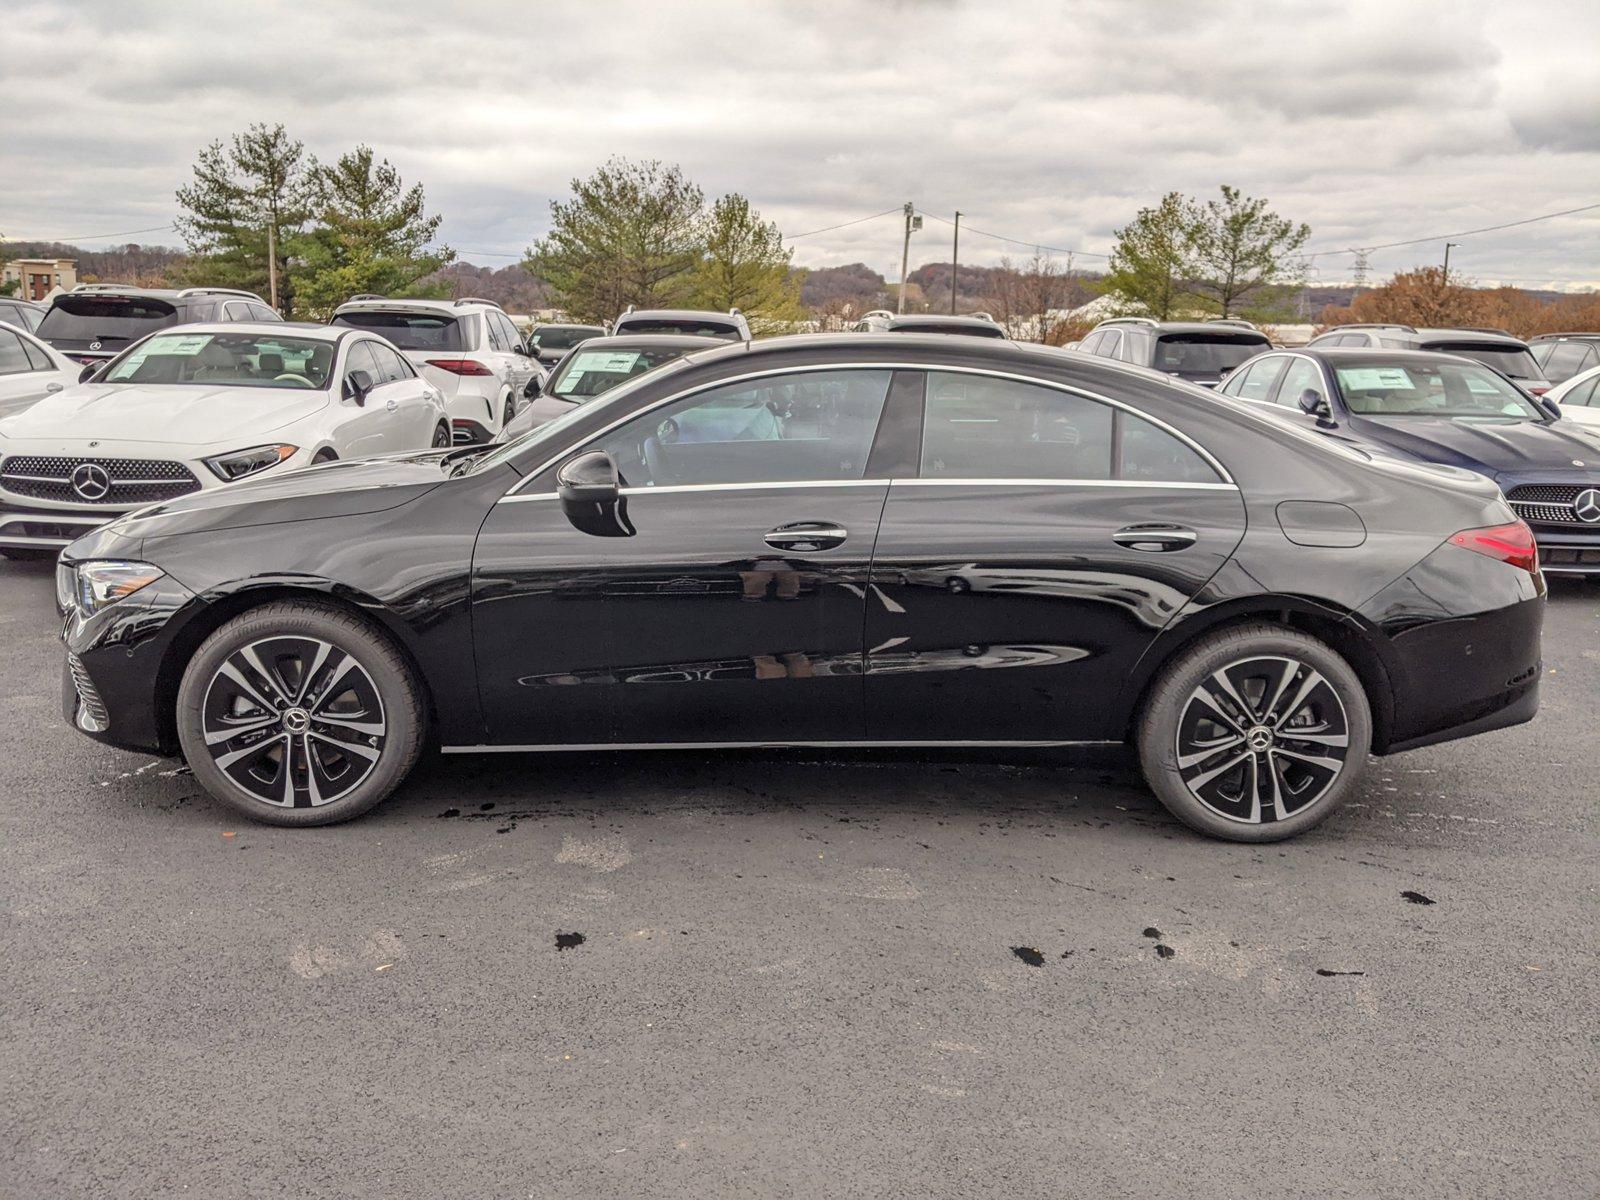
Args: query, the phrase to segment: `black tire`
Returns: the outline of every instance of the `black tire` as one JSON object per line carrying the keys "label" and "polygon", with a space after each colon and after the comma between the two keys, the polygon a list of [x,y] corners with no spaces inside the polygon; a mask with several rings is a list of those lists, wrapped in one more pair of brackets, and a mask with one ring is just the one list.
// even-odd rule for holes
{"label": "black tire", "polygon": [[502,431],[509,425],[516,415],[516,409],[515,396],[508,394],[505,400],[502,424]]}
{"label": "black tire", "polygon": [[46,548],[15,547],[0,549],[0,555],[9,560],[23,562],[41,561],[58,558],[59,551]]}
{"label": "black tire", "polygon": [[1196,643],[1161,671],[1141,712],[1136,731],[1137,747],[1146,781],[1165,807],[1190,827],[1219,838],[1243,842],[1276,842],[1309,830],[1333,813],[1357,784],[1364,769],[1372,737],[1371,707],[1361,682],[1349,664],[1326,644],[1298,631],[1265,623],[1225,629]]}
{"label": "black tire", "polygon": [[453,444],[452,433],[449,426],[441,422],[436,428],[432,443],[432,448],[448,448]]}
{"label": "black tire", "polygon": [[338,460],[338,456],[336,452],[331,449],[326,448],[316,453],[314,457],[311,465],[318,465],[333,462]]}
{"label": "black tire", "polygon": [[216,798],[250,819],[281,826],[325,825],[357,817],[385,799],[413,769],[424,741],[425,711],[420,686],[410,666],[387,638],[357,615],[312,601],[278,601],[244,612],[223,625],[202,644],[185,669],[177,697],[177,728],[183,753],[196,778]]}

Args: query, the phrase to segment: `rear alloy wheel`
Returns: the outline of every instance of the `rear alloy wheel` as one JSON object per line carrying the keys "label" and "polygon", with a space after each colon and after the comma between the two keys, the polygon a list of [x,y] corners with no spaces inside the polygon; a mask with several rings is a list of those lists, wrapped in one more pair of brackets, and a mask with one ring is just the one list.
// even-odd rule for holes
{"label": "rear alloy wheel", "polygon": [[423,710],[412,671],[394,648],[357,617],[314,603],[282,602],[249,611],[224,625],[205,642],[185,671],[178,698],[179,738],[192,771],[214,796],[253,819],[280,825],[323,825],[357,816],[385,798],[413,767],[421,745]]}
{"label": "rear alloy wheel", "polygon": [[508,426],[514,418],[516,413],[515,400],[514,396],[508,395],[505,401],[504,408],[502,426],[502,430]]}
{"label": "rear alloy wheel", "polygon": [[1194,828],[1231,840],[1257,842],[1285,839],[1320,823],[1345,799],[1363,768],[1371,739],[1370,708],[1361,682],[1347,663],[1326,645],[1300,632],[1262,624],[1227,630],[1196,645],[1166,671],[1152,693],[1139,726],[1139,750],[1147,781],[1169,810]]}
{"label": "rear alloy wheel", "polygon": [[435,430],[431,446],[436,449],[441,448],[449,448],[452,444],[452,436],[450,428],[446,425],[441,423]]}

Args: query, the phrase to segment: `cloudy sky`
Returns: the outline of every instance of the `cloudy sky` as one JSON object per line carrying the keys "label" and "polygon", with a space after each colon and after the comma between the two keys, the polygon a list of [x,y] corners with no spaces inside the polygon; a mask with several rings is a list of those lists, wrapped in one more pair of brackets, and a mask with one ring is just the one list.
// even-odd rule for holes
{"label": "cloudy sky", "polygon": [[[963,261],[991,262],[1038,245],[1081,251],[1076,265],[1094,267],[1120,225],[1167,189],[1208,195],[1226,181],[1310,224],[1318,251],[1434,239],[1371,254],[1373,276],[1440,258],[1444,235],[1600,203],[1600,6],[1595,0],[1282,2],[1005,3],[1000,0],[574,3],[164,3],[6,0],[0,46],[0,234],[76,240],[167,225],[198,148],[254,122],[282,122],[322,158],[365,141],[425,188],[449,242],[470,262],[509,264],[545,226],[549,200],[610,155],[675,161],[710,194],[737,189],[795,236],[914,202],[931,217],[913,243],[913,262],[949,258],[948,226],[935,219],[964,211]],[[1461,238],[1451,264],[1479,280],[1534,286],[1600,286],[1600,207],[1589,212]],[[796,262],[816,266],[861,261],[898,276],[899,219],[886,216],[794,239]],[[1330,284],[1350,279],[1352,256],[1328,253],[1315,259],[1315,277]],[[159,229],[93,243],[174,241]]]}

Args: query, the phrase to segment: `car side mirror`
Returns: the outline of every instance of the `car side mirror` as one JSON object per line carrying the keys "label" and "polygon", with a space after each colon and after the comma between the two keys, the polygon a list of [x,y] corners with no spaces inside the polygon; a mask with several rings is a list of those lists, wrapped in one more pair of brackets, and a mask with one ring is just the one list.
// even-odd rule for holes
{"label": "car side mirror", "polygon": [[82,383],[89,382],[96,374],[101,364],[93,363],[85,365],[80,372],[77,382]]}
{"label": "car side mirror", "polygon": [[529,380],[524,389],[524,396],[528,399],[532,399],[536,398],[542,394],[543,379],[536,375]]}
{"label": "car side mirror", "polygon": [[1315,388],[1307,388],[1300,395],[1298,405],[1302,412],[1317,418],[1319,424],[1333,424],[1333,414],[1331,406],[1325,398]]}
{"label": "car side mirror", "polygon": [[612,537],[631,536],[636,532],[626,513],[626,498],[621,495],[621,479],[616,463],[607,452],[589,451],[570,459],[559,468],[556,476],[557,490],[564,511],[573,525],[581,531],[596,536]]}
{"label": "car side mirror", "polygon": [[358,406],[364,406],[368,395],[374,386],[370,373],[364,370],[356,369],[346,374],[342,389],[343,398],[354,401]]}
{"label": "car side mirror", "polygon": [[1553,419],[1561,419],[1563,415],[1562,410],[1558,402],[1543,396],[1534,398],[1537,405]]}

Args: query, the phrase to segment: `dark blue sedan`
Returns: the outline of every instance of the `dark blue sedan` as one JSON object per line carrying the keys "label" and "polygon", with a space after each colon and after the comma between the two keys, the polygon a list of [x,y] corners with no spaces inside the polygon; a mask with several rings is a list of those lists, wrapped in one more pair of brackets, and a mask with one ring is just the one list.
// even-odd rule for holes
{"label": "dark blue sedan", "polygon": [[1551,573],[1600,575],[1600,431],[1558,417],[1505,377],[1468,358],[1435,352],[1319,347],[1263,353],[1237,367],[1218,391],[1225,395],[1277,408],[1287,420],[1372,453],[1467,469],[1495,480],[1517,513],[1533,528],[1543,567]]}

